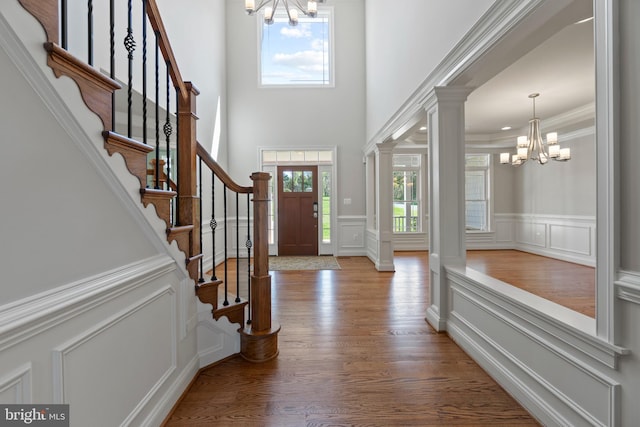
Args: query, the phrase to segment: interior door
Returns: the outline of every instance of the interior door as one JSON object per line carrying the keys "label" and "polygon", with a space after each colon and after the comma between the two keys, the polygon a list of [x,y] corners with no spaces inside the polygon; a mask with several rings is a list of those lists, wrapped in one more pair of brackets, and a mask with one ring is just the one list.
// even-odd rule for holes
{"label": "interior door", "polygon": [[318,255],[318,215],[317,166],[279,166],[277,171],[278,199],[278,255]]}

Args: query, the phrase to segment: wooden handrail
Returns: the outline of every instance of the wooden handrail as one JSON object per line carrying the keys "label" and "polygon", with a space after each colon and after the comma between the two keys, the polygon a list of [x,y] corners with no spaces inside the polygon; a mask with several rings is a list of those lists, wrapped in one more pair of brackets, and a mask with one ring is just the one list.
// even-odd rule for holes
{"label": "wooden handrail", "polygon": [[160,14],[157,4],[155,0],[146,0],[147,4],[147,14],[152,27],[158,34],[158,40],[159,46],[164,58],[170,65],[170,74],[174,87],[178,88],[180,94],[183,98],[187,98],[188,94],[187,88],[182,78],[167,34],[162,20]]}
{"label": "wooden handrail", "polygon": [[253,187],[247,187],[241,186],[234,182],[231,178],[211,156],[209,152],[199,143],[197,145],[197,154],[222,182],[230,189],[235,192],[243,194],[249,193],[253,193],[254,190]]}

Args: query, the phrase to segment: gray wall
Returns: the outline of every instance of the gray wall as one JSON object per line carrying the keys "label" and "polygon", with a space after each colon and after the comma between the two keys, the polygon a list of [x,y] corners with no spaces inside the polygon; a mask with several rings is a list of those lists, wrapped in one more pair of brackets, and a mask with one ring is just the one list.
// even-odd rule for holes
{"label": "gray wall", "polygon": [[621,214],[620,229],[624,230],[621,240],[621,267],[626,270],[640,271],[640,227],[639,223],[640,213],[640,169],[638,165],[640,154],[640,84],[638,77],[640,73],[640,58],[637,54],[640,50],[640,30],[637,25],[637,20],[640,15],[640,2],[633,0],[620,1],[620,25],[623,35],[620,48],[622,52],[627,52],[620,64],[621,72],[620,139],[621,143],[620,148],[620,194]]}
{"label": "gray wall", "polygon": [[[2,183],[3,212],[0,227],[4,249],[0,258],[0,270],[3,274],[3,304],[40,293],[154,254],[155,250],[115,196],[45,105],[4,51],[0,47],[0,91],[7,102],[0,103],[0,127],[3,133],[3,153],[0,157],[0,179]],[[71,90],[76,90],[72,83]]]}
{"label": "gray wall", "polygon": [[366,136],[368,143],[444,58],[494,2],[494,0],[449,0],[440,2],[419,0],[366,0],[367,43],[366,48],[367,74],[367,129]]}
{"label": "gray wall", "polygon": [[259,169],[258,156],[258,147],[338,147],[338,200],[351,197],[352,205],[338,204],[338,215],[364,215],[365,209],[364,190],[364,170],[361,148],[364,144],[365,115],[364,0],[350,0],[328,1],[326,5],[334,7],[335,67],[335,88],[292,89],[288,88],[258,88],[257,70],[258,46],[256,17],[250,17],[245,14],[242,2],[227,0],[227,49],[229,158],[233,160],[229,172],[237,181],[248,183],[249,174]]}
{"label": "gray wall", "polygon": [[509,168],[513,169],[511,175],[513,186],[513,209],[510,213],[526,214],[553,215],[596,216],[596,181],[595,140],[594,135],[583,136],[569,141],[563,141],[560,133],[561,146],[571,148],[572,159],[567,162],[559,162],[551,161],[547,164],[543,165],[529,161],[518,167],[496,164],[497,173],[502,169]]}

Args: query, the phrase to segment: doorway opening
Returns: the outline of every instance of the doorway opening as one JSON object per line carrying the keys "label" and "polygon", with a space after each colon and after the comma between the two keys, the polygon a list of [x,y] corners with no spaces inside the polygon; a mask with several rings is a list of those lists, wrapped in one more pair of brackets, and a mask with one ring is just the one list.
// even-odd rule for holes
{"label": "doorway opening", "polygon": [[[259,153],[262,171],[270,173],[272,178],[269,187],[269,230],[268,234],[270,255],[291,255],[295,253],[302,256],[304,252],[309,252],[313,255],[335,255],[337,206],[334,199],[337,195],[334,160],[336,156],[336,147],[310,148],[304,150],[260,148]],[[310,248],[315,246],[315,252]]]}

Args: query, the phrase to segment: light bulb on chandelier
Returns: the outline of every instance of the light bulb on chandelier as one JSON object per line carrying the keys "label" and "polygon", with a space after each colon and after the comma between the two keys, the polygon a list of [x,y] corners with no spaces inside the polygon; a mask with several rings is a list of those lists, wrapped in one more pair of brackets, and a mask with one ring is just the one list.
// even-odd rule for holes
{"label": "light bulb on chandelier", "polygon": [[535,110],[535,98],[539,96],[539,93],[534,93],[528,96],[533,100],[533,116],[529,121],[529,130],[527,136],[519,136],[517,139],[516,150],[516,154],[511,154],[507,152],[500,153],[500,164],[510,164],[516,166],[520,165],[530,159],[535,160],[540,164],[546,164],[550,159],[558,161],[567,161],[571,159],[570,148],[561,148],[558,144],[558,134],[554,132],[547,133],[547,138],[545,143],[540,132],[540,119],[536,117]]}
{"label": "light bulb on chandelier", "polygon": [[259,0],[256,6],[256,0],[245,0],[245,10],[247,14],[252,15],[264,8],[264,22],[269,25],[274,22],[274,16],[276,13],[280,1],[282,1],[289,21],[289,25],[294,26],[298,25],[299,12],[306,16],[312,17],[316,17],[318,12],[318,7],[317,3],[324,3],[325,0],[308,0],[306,9],[299,0],[263,0]]}

